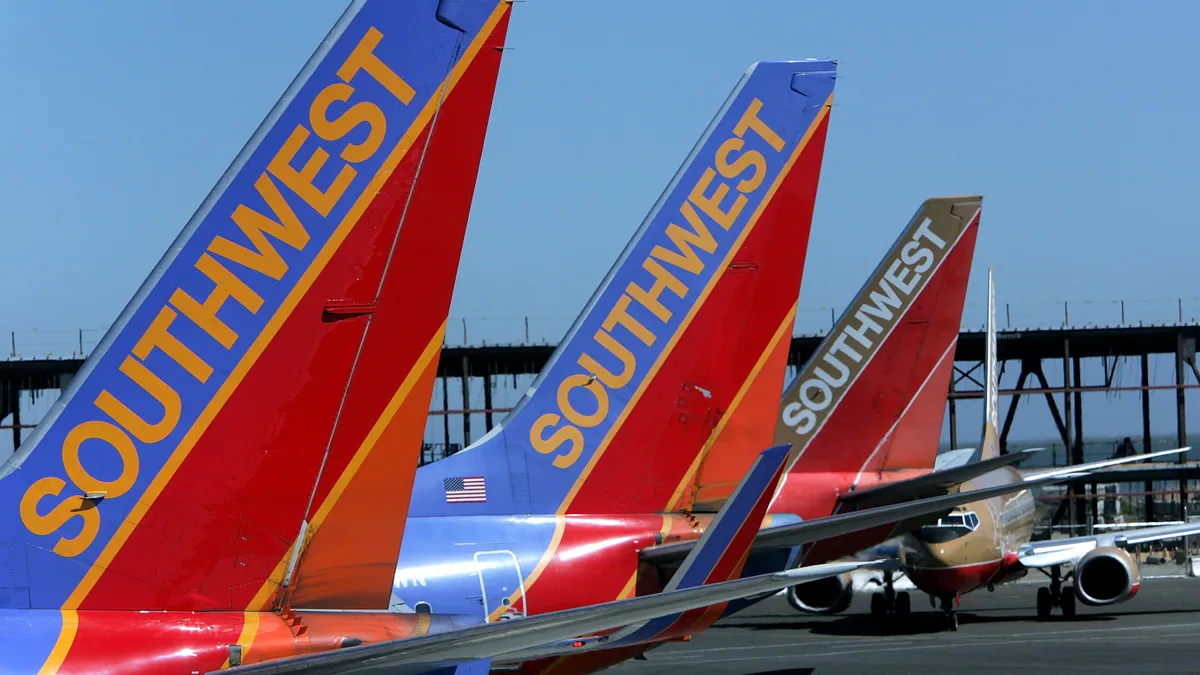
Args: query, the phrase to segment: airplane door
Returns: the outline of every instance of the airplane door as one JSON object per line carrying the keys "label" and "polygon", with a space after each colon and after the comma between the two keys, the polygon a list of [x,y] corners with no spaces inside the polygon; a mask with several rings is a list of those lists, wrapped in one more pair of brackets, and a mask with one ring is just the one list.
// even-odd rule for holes
{"label": "airplane door", "polygon": [[479,551],[474,556],[478,572],[486,621],[491,622],[526,616],[523,578],[521,573],[517,556],[509,550]]}

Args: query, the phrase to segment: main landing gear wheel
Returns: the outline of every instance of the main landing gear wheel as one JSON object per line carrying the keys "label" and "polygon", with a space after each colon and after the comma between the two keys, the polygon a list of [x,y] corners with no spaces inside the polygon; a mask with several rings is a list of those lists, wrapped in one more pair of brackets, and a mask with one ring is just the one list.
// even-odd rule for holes
{"label": "main landing gear wheel", "polygon": [[890,612],[898,618],[905,619],[911,615],[911,599],[908,592],[896,592],[894,588],[893,572],[885,570],[882,582],[876,582],[884,587],[884,590],[873,593],[871,597],[871,616],[873,620],[880,621],[885,620]]}
{"label": "main landing gear wheel", "polygon": [[1050,579],[1050,585],[1046,587],[1040,587],[1037,592],[1037,616],[1039,620],[1046,620],[1050,618],[1054,607],[1058,607],[1066,620],[1074,619],[1076,615],[1075,597],[1073,587],[1069,585],[1064,586],[1063,582],[1072,577],[1073,571],[1064,576],[1061,572],[1061,566],[1056,565],[1051,567],[1049,572],[1043,571]]}
{"label": "main landing gear wheel", "polygon": [[1046,620],[1050,617],[1053,607],[1053,603],[1049,589],[1045,587],[1039,587],[1037,590],[1037,618],[1040,620]]}

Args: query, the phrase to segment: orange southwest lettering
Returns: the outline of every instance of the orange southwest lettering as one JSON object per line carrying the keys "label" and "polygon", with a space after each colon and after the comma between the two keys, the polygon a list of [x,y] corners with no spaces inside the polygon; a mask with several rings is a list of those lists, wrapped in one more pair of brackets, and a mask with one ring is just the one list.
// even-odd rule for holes
{"label": "orange southwest lettering", "polygon": [[47,536],[59,530],[74,518],[81,518],[83,522],[80,533],[72,538],[60,538],[53,548],[55,553],[63,557],[74,557],[85,551],[95,539],[98,533],[100,524],[100,516],[97,509],[88,507],[81,496],[71,496],[60,502],[44,515],[38,512],[37,506],[44,497],[58,496],[66,486],[66,482],[58,477],[48,476],[33,483],[24,494],[20,504],[20,512],[23,524],[32,533],[39,536]]}
{"label": "orange southwest lettering", "polygon": [[629,383],[636,369],[636,360],[633,353],[611,335],[603,330],[597,330],[594,337],[595,341],[602,346],[622,363],[622,371],[618,376],[602,366],[591,356],[585,352],[579,358],[577,362],[585,371],[594,376],[605,386],[611,389],[619,389]]}
{"label": "orange southwest lettering", "polygon": [[690,231],[673,223],[668,225],[666,233],[678,249],[678,252],[656,245],[649,255],[693,274],[699,274],[704,268],[703,262],[692,247],[693,245],[710,254],[714,252],[717,246],[717,242],[690,202],[684,201],[680,210],[691,227]]}
{"label": "orange southwest lettering", "polygon": [[211,337],[227,349],[231,348],[238,338],[238,334],[217,316],[226,301],[231,297],[252,313],[257,313],[263,303],[262,298],[239,278],[227,269],[208,253],[204,253],[194,266],[216,284],[202,304],[182,289],[176,289],[169,300],[170,304],[195,323]]}
{"label": "orange southwest lettering", "polygon": [[214,370],[205,361],[167,331],[179,314],[169,307],[164,306],[143,335],[131,350],[134,355],[145,361],[153,349],[158,348],[202,383],[206,382]]}
{"label": "orange southwest lettering", "polygon": [[761,100],[754,98],[745,111],[734,129],[734,134],[740,138],[744,137],[746,129],[752,129],[777,152],[781,152],[785,144],[783,139],[758,116],[763,104]]}
{"label": "orange southwest lettering", "polygon": [[315,133],[326,141],[340,140],[361,124],[366,123],[369,129],[367,138],[360,143],[347,145],[340,153],[340,157],[348,162],[355,163],[364,161],[372,156],[382,145],[386,132],[387,122],[383,111],[375,104],[365,101],[360,102],[350,107],[340,116],[332,120],[327,117],[328,109],[333,102],[347,102],[355,90],[350,85],[342,83],[334,83],[323,90],[316,96],[310,108],[310,123]]}
{"label": "orange southwest lettering", "polygon": [[581,455],[584,443],[582,432],[574,426],[566,425],[555,430],[549,438],[544,437],[545,430],[558,424],[563,418],[555,413],[546,413],[537,419],[531,427],[530,436],[531,444],[536,451],[545,455],[555,453],[565,443],[570,443],[570,448],[567,453],[556,456],[552,463],[556,468],[566,469],[575,463]]}
{"label": "orange southwest lettering", "polygon": [[689,194],[689,200],[724,229],[729,230],[749,200],[744,195],[739,194],[728,211],[722,211],[720,204],[730,192],[729,186],[721,182],[712,196],[705,194],[717,174],[713,168],[707,168]]}
{"label": "orange southwest lettering", "polygon": [[[63,442],[62,457],[67,475],[80,490],[86,493],[103,492],[108,499],[122,496],[135,484],[139,469],[139,458],[133,442],[122,429],[104,421],[94,420],[79,424],[69,432]],[[80,458],[80,451],[84,442],[90,440],[103,441],[116,450],[122,461],[121,474],[113,481],[104,481],[94,477],[83,467]]]}
{"label": "orange southwest lettering", "polygon": [[[575,374],[564,378],[557,391],[557,401],[560,409],[569,422],[579,427],[590,428],[600,424],[605,418],[609,411],[609,400],[607,391],[603,385],[594,378],[585,374]],[[584,415],[577,410],[570,401],[569,394],[572,389],[583,389],[590,392],[596,398],[596,411],[588,415]]]}
{"label": "orange southwest lettering", "polygon": [[303,167],[298,172],[291,164],[300,148],[312,134],[302,126],[298,125],[268,165],[268,171],[291,189],[323,217],[327,217],[357,175],[357,171],[347,165],[343,166],[327,190],[322,191],[313,184],[318,173],[330,157],[329,153],[321,147],[315,148]]}
{"label": "orange southwest lettering", "polygon": [[652,346],[656,339],[655,335],[627,312],[631,300],[630,296],[622,294],[602,324],[603,329],[611,332],[616,325],[622,325],[647,346]]}
{"label": "orange southwest lettering", "polygon": [[157,423],[149,423],[114,396],[107,390],[102,390],[95,400],[96,406],[143,443],[156,443],[167,437],[174,429],[180,418],[181,412],[181,400],[178,393],[142,363],[131,357],[126,357],[119,370],[153,397],[163,408],[162,418]]}
{"label": "orange southwest lettering", "polygon": [[719,172],[724,178],[731,179],[739,176],[747,169],[753,169],[752,175],[740,181],[737,188],[740,193],[751,193],[761,185],[766,174],[767,168],[765,157],[760,152],[752,150],[739,154],[732,163],[727,160],[730,154],[744,147],[745,141],[739,138],[730,138],[719,147],[716,157],[716,164]]}
{"label": "orange southwest lettering", "polygon": [[307,231],[270,177],[264,173],[256,180],[255,187],[268,205],[278,222],[240,204],[234,211],[232,219],[255,247],[252,251],[221,236],[216,237],[208,247],[208,251],[277,280],[281,279],[288,269],[287,263],[267,239],[266,234],[298,250],[303,250],[311,238]]}
{"label": "orange southwest lettering", "polygon": [[629,283],[626,290],[627,294],[665,323],[671,319],[672,312],[663,305],[660,299],[664,290],[670,289],[679,299],[685,297],[689,288],[675,277],[653,258],[647,258],[642,266],[656,278],[649,291],[643,289],[634,282]]}
{"label": "orange southwest lettering", "polygon": [[348,83],[361,70],[365,71],[381,84],[400,101],[406,105],[411,101],[415,93],[412,87],[378,58],[374,53],[383,36],[381,32],[374,27],[370,27],[353,51],[338,71],[339,78]]}

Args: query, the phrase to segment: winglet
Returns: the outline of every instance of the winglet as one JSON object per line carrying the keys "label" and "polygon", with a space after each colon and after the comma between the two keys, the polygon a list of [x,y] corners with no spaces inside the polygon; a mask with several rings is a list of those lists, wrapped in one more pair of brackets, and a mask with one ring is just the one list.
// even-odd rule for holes
{"label": "winglet", "polygon": [[739,484],[732,495],[705,531],[697,544],[665,588],[664,593],[735,578],[740,575],[746,556],[781,480],[791,444],[772,447],[761,453]]}

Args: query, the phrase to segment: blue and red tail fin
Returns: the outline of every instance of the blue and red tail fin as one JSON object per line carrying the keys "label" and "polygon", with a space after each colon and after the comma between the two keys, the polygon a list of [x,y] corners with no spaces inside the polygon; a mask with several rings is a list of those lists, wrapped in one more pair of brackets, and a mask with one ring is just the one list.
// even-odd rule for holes
{"label": "blue and red tail fin", "polygon": [[[742,78],[523,399],[502,425],[468,450],[419,470],[411,513],[425,515],[527,513],[655,513],[671,508],[711,433],[790,332],[807,248],[835,81],[835,64],[829,60],[756,63]],[[451,502],[446,491],[464,477],[486,478],[486,502]],[[771,444],[769,418],[759,434],[741,439],[751,453]],[[769,399],[777,404],[785,364],[780,360],[776,386]]]}
{"label": "blue and red tail fin", "polygon": [[[370,517],[381,502],[389,504],[389,520],[399,531],[415,466],[506,33],[510,6],[501,0],[392,2],[357,0],[348,8],[150,275],[38,429],[3,468],[0,496],[0,607],[123,610],[260,609],[275,600],[302,528],[309,543],[292,572],[315,590],[306,596],[315,605],[386,608],[400,535]],[[70,649],[86,649],[89,636],[79,633]],[[386,444],[403,452],[371,451]]]}
{"label": "blue and red tail fin", "polygon": [[[785,472],[790,445],[781,445],[764,450],[754,462],[665,587],[662,592],[671,592],[734,579],[740,576],[751,547]],[[685,633],[692,629],[703,629],[722,614],[723,604],[653,619],[639,626],[625,629],[618,634],[621,642],[641,642]]]}

